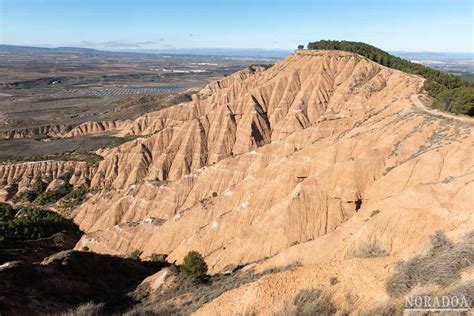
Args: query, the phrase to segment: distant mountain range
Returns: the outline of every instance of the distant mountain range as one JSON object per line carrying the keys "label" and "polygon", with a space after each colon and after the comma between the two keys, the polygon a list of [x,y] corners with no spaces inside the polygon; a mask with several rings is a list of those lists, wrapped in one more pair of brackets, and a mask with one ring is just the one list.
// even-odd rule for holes
{"label": "distant mountain range", "polygon": [[6,45],[0,45],[0,51],[17,52],[39,51],[64,52],[100,53],[109,53],[148,54],[171,55],[221,56],[224,57],[248,57],[273,58],[282,59],[292,52],[291,50],[287,50],[253,49],[247,49],[209,48],[184,48],[180,49],[176,48],[152,50],[150,49],[141,49],[127,50],[119,49],[101,50],[92,48],[76,47],[60,47],[54,48]]}
{"label": "distant mountain range", "polygon": [[[271,58],[276,58],[281,59],[293,52],[293,50],[283,49],[240,48],[179,48],[157,49],[115,49],[101,50],[93,48],[79,47],[58,47],[54,48],[10,45],[0,45],[0,51],[32,51],[37,50],[46,51],[69,52],[90,52],[128,53],[155,54],[166,55],[192,55],[211,56],[234,57],[248,57]],[[474,60],[474,52],[416,52],[394,51],[389,52],[404,59],[415,60]]]}

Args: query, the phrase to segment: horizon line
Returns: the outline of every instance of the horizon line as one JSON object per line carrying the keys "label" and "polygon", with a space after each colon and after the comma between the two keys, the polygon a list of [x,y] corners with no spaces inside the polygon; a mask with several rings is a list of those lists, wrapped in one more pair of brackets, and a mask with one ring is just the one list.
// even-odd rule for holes
{"label": "horizon line", "polygon": [[[289,52],[297,50],[297,48],[275,48],[253,47],[181,47],[174,47],[152,48],[108,47],[85,46],[73,45],[60,45],[38,44],[40,45],[32,44],[18,44],[0,43],[0,46],[8,46],[32,48],[56,49],[65,48],[90,49],[105,52],[130,52],[143,53],[155,51],[185,50],[207,50],[254,50],[280,52]],[[456,54],[470,54],[474,56],[474,51],[443,51],[421,50],[396,50],[386,50],[387,52],[402,53],[433,53]]]}

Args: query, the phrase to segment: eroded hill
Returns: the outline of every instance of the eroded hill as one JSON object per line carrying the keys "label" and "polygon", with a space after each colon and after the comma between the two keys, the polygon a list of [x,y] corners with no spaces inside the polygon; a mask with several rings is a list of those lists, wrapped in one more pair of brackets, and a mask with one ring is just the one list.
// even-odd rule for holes
{"label": "eroded hill", "polygon": [[[100,253],[127,255],[138,249],[144,258],[154,253],[166,253],[170,262],[180,262],[191,249],[204,255],[212,273],[216,273],[237,265],[248,265],[258,271],[293,265],[290,270],[269,275],[221,295],[197,311],[204,315],[254,311],[269,314],[286,308],[300,290],[316,288],[329,289],[338,309],[364,310],[390,300],[384,286],[398,260],[423,252],[430,236],[440,229],[458,243],[474,227],[472,215],[474,200],[473,121],[426,109],[422,78],[384,67],[354,53],[335,51],[298,51],[268,69],[252,67],[210,84],[193,96],[192,101],[147,114],[116,126],[117,136],[131,135],[138,138],[116,147],[96,151],[103,159],[93,168],[72,164],[74,183],[85,183],[99,191],[72,213],[73,219],[86,233],[75,247],[80,250],[84,247]],[[5,185],[26,174],[45,167],[54,175],[67,166],[56,162],[49,165],[34,163],[4,166],[0,170],[0,177]],[[472,273],[463,274],[463,280],[472,280]],[[32,177],[23,178],[24,184]]]}

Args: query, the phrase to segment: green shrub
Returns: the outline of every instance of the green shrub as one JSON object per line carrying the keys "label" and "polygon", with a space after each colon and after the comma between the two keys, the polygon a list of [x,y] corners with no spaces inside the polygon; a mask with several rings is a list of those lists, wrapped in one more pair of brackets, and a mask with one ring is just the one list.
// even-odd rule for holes
{"label": "green shrub", "polygon": [[74,226],[71,222],[65,219],[58,214],[50,211],[34,207],[26,207],[19,210],[14,209],[8,205],[2,204],[0,207],[0,240],[31,240],[49,237],[56,233]]}
{"label": "green shrub", "polygon": [[131,259],[135,259],[136,260],[140,259],[140,257],[142,253],[142,251],[137,249],[133,251],[132,251],[128,257]]}
{"label": "green shrub", "polygon": [[6,194],[7,192],[6,199],[7,200],[11,199],[17,194],[18,190],[18,183],[12,183],[12,184],[6,187],[5,188]]}
{"label": "green shrub", "polygon": [[202,255],[195,251],[190,251],[186,256],[183,263],[180,267],[181,274],[185,277],[198,281],[200,281],[204,279],[208,270],[208,267]]}
{"label": "green shrub", "polygon": [[37,178],[33,181],[32,181],[31,185],[26,192],[22,192],[18,195],[16,200],[23,201],[25,200],[31,203],[32,202],[36,200],[46,189],[47,187],[47,183],[43,182],[42,178]]}
{"label": "green shrub", "polygon": [[299,244],[301,243],[297,240],[293,241],[290,245],[290,246],[294,246]]}
{"label": "green shrub", "polygon": [[63,209],[64,210],[70,210],[78,206],[84,202],[88,193],[90,192],[90,189],[82,188],[78,188],[71,191],[62,198],[60,199],[59,204],[59,208]]}
{"label": "green shrub", "polygon": [[0,203],[0,222],[4,222],[13,219],[16,213],[16,212],[9,203]]}

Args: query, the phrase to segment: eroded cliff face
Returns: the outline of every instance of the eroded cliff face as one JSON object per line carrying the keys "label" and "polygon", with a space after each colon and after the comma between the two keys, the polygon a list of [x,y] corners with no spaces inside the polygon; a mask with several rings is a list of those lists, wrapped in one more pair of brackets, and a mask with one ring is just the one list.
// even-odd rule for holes
{"label": "eroded cliff face", "polygon": [[0,139],[12,139],[29,138],[37,136],[44,136],[58,138],[64,138],[73,137],[106,133],[106,132],[112,134],[121,132],[121,129],[128,127],[131,121],[125,120],[117,120],[115,121],[86,122],[78,125],[49,125],[27,128],[12,129],[0,131]]}
{"label": "eroded cliff face", "polygon": [[[0,164],[0,183],[3,188],[16,184],[18,185],[18,191],[21,192],[25,191],[38,179],[42,179],[49,183],[56,179],[58,179],[66,177],[72,185],[81,186],[89,186],[91,176],[94,174],[94,167],[89,166],[86,162],[48,160],[48,161],[29,162],[17,163]],[[4,200],[4,196],[0,196],[0,200]]]}
{"label": "eroded cliff face", "polygon": [[175,181],[205,166],[211,165],[228,157],[237,156],[271,143],[281,141],[298,132],[314,126],[325,126],[329,129],[350,127],[355,120],[392,103],[392,94],[398,99],[406,98],[420,88],[420,79],[384,68],[361,57],[345,53],[305,52],[293,55],[266,71],[259,69],[247,69],[225,79],[210,84],[194,97],[193,101],[142,116],[130,124],[121,126],[120,135],[142,135],[146,137],[117,148],[100,152],[104,159],[93,182],[93,186],[104,186],[108,188],[121,189],[145,180]]}
{"label": "eroded cliff face", "polygon": [[[204,254],[212,271],[216,272],[230,264],[246,263],[278,254],[295,242],[309,241],[342,229],[362,214],[383,208],[385,220],[367,232],[365,221],[352,232],[378,238],[391,253],[404,254],[416,250],[439,225],[456,225],[448,214],[455,210],[459,215],[455,223],[466,221],[472,206],[472,122],[444,116],[425,110],[418,96],[423,82],[421,78],[383,67],[362,57],[346,52],[302,51],[294,54],[265,71],[243,71],[206,87],[192,101],[138,118],[122,133],[150,135],[100,153],[104,157],[92,182],[93,186],[109,187],[75,212],[75,221],[89,234],[78,243],[78,249],[86,245],[94,251],[124,255],[139,248],[145,257],[153,253],[168,253],[170,260],[180,261],[189,250],[196,250]],[[434,211],[437,216],[430,224],[401,229],[397,223],[405,218],[416,221],[425,216],[432,217]],[[338,241],[341,247],[352,247],[354,236]],[[391,224],[398,229],[386,229]]]}

